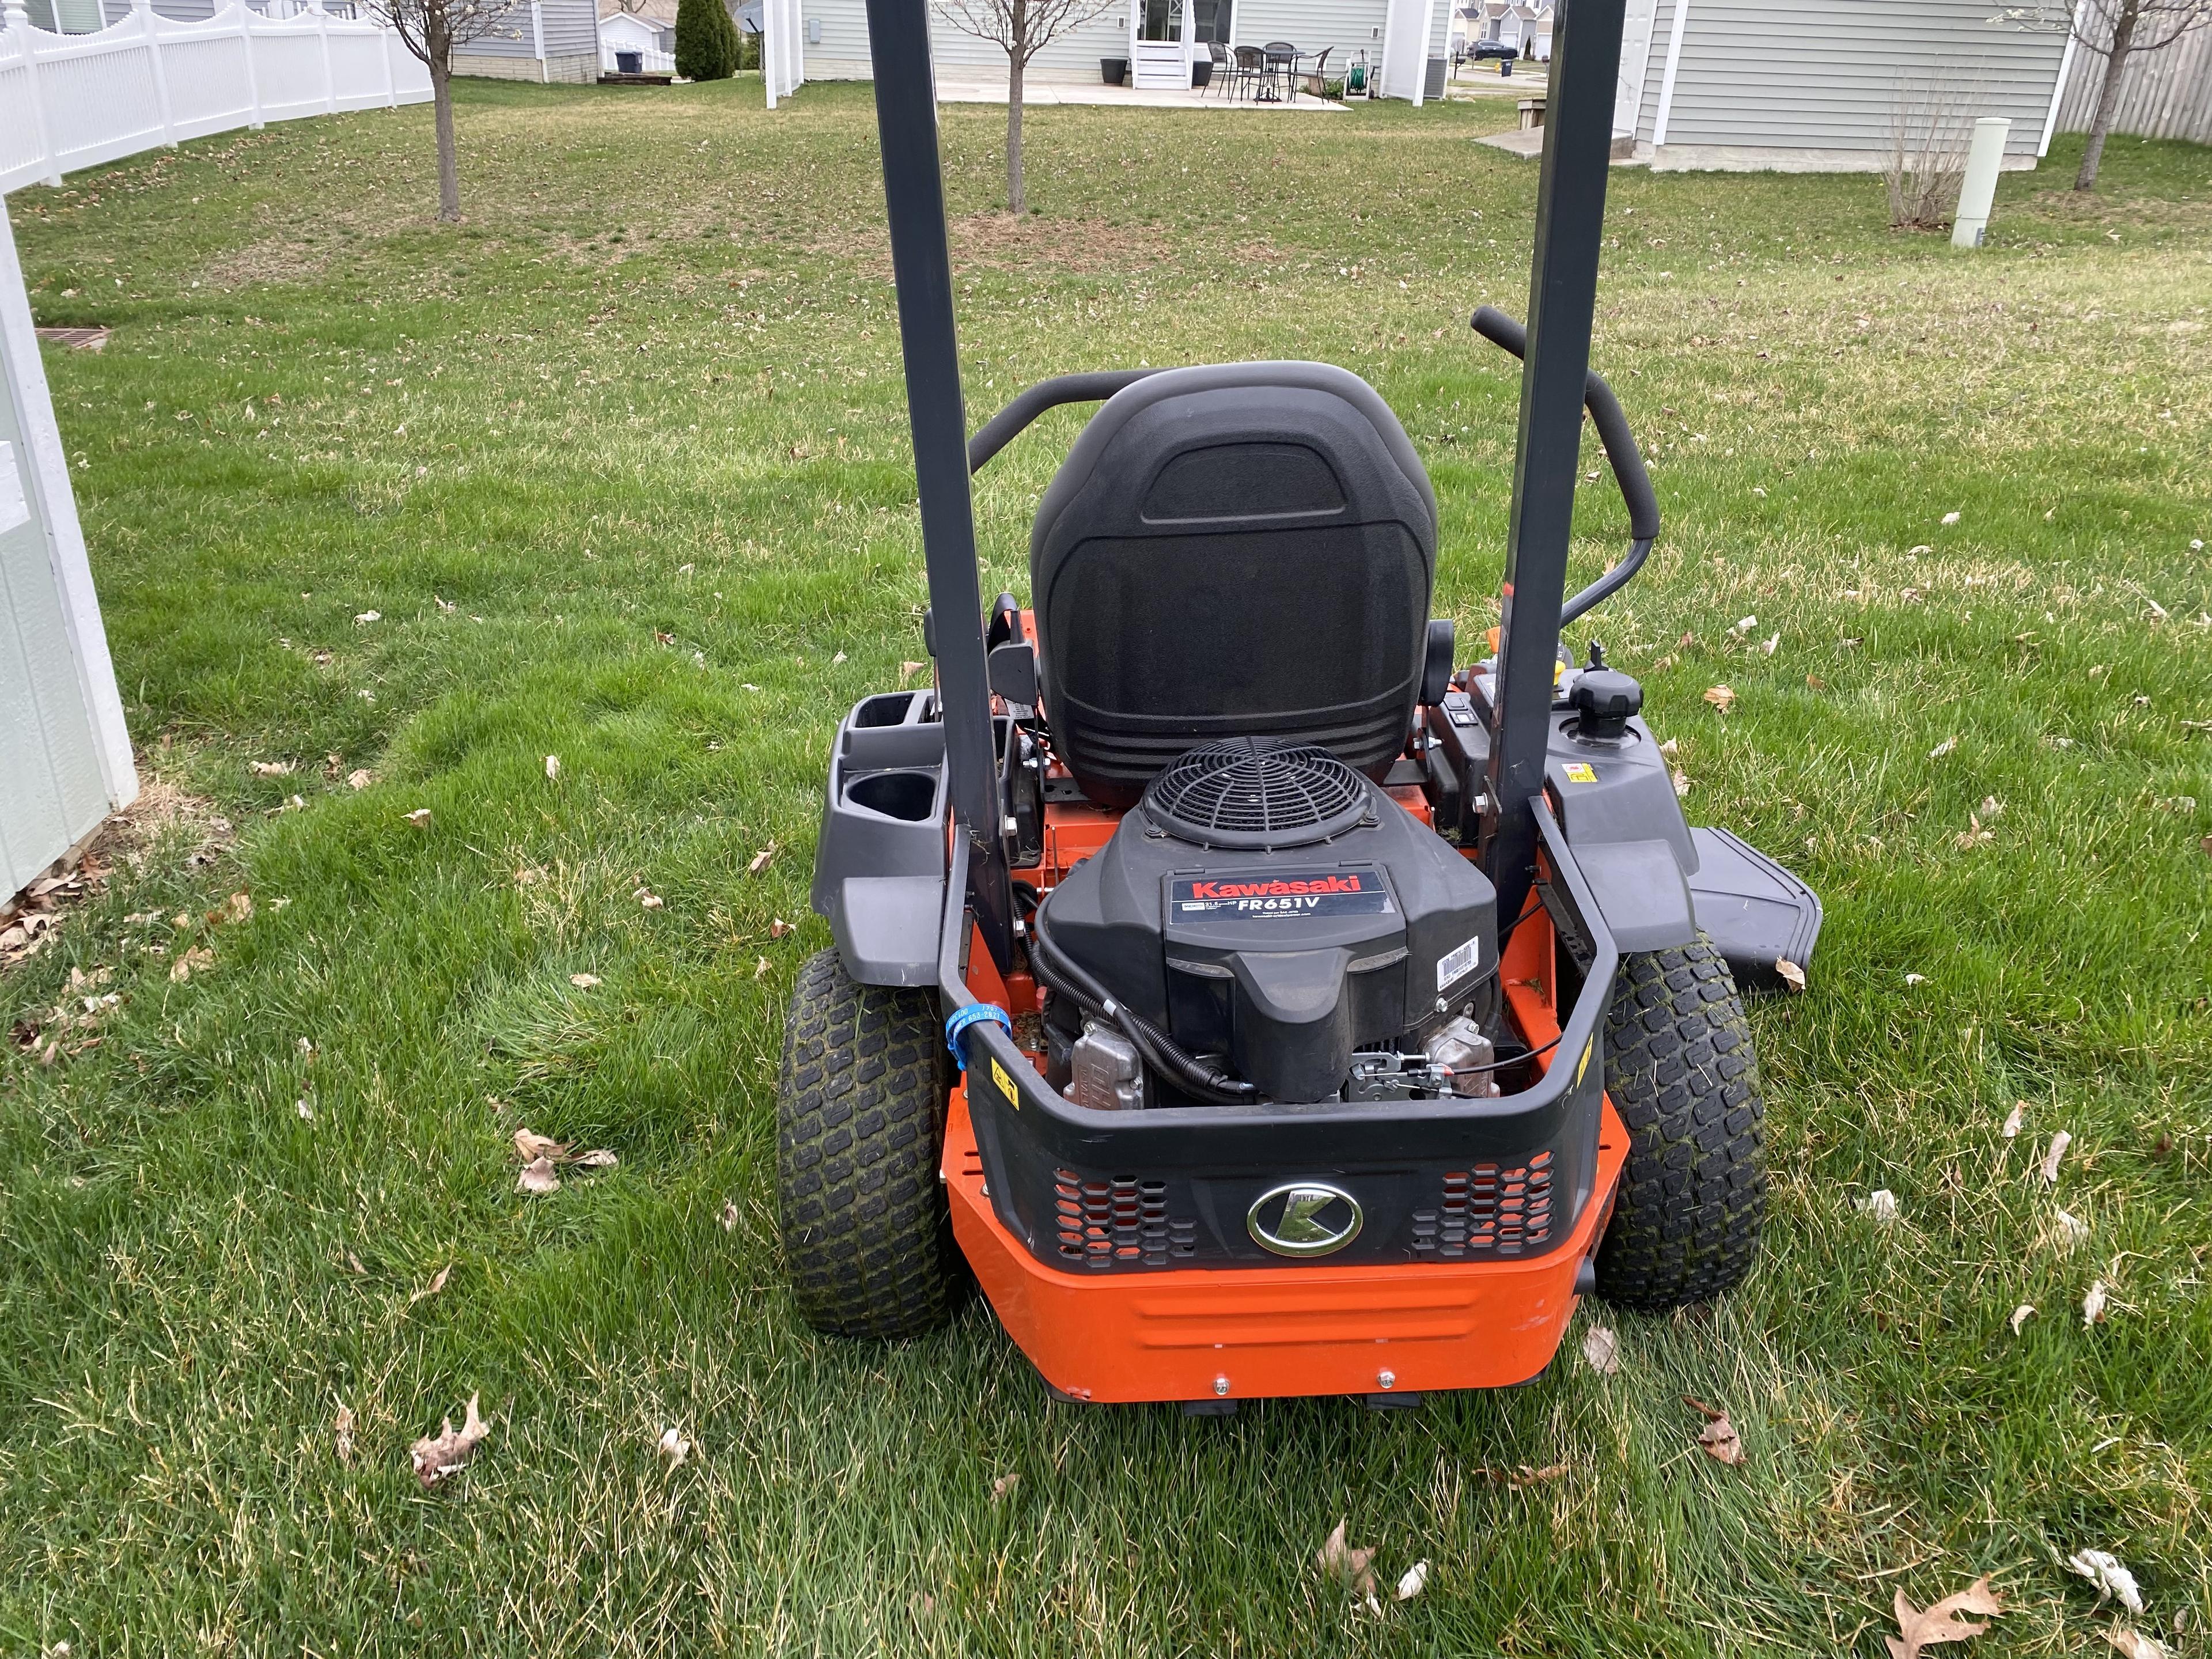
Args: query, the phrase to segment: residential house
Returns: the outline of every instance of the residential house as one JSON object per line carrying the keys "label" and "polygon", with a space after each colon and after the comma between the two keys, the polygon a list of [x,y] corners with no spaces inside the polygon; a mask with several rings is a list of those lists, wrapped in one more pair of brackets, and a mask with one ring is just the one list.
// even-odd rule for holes
{"label": "residential house", "polygon": [[459,75],[548,82],[592,83],[601,71],[597,0],[514,0],[486,33],[454,50],[453,70]]}
{"label": "residential house", "polygon": [[[1304,53],[1328,52],[1326,75],[1334,80],[1362,54],[1385,94],[1419,100],[1439,94],[1452,15],[1452,0],[1125,0],[1109,11],[1054,40],[1032,59],[1027,74],[1032,81],[1097,80],[1103,59],[1126,60],[1136,87],[1164,88],[1190,86],[1193,65],[1211,58],[1211,49],[1288,41]],[[810,80],[869,78],[872,74],[864,0],[801,0],[805,78]],[[958,27],[962,0],[932,0],[932,55],[939,70],[1001,71],[1007,61],[1001,47]]]}
{"label": "residential house", "polygon": [[646,68],[660,68],[664,60],[672,63],[677,0],[599,0],[599,31],[603,69],[614,69],[617,52],[635,52]]}
{"label": "residential house", "polygon": [[1924,129],[1930,115],[1962,132],[1978,117],[2010,117],[2006,166],[2031,168],[2046,148],[2057,111],[2066,31],[2028,25],[1989,0],[1629,0],[1613,131],[1616,154],[1649,158],[1655,167],[1876,171],[1889,162],[1901,130]]}
{"label": "residential house", "polygon": [[1474,0],[1459,7],[1459,38],[1470,45],[1485,40],[1513,48],[1522,57],[1549,60],[1556,9],[1553,3],[1530,3],[1528,0]]}

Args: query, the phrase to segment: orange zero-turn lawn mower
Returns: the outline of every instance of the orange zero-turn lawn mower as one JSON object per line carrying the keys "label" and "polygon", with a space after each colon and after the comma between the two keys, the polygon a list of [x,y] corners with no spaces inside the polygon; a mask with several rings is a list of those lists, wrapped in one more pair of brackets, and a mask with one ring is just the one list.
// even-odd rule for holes
{"label": "orange zero-turn lawn mower", "polygon": [[[860,1338],[910,1337],[946,1320],[972,1274],[1008,1333],[1061,1398],[1228,1411],[1246,1398],[1337,1394],[1403,1405],[1430,1391],[1522,1384],[1546,1370],[1579,1296],[1658,1310],[1725,1291],[1752,1263],[1765,1206],[1761,1098],[1739,990],[1809,962],[1821,912],[1805,885],[1726,831],[1688,828],[1632,678],[1561,653],[1562,629],[1633,577],[1659,530],[1657,503],[1617,400],[1588,366],[1623,0],[1579,0],[1560,25],[1540,186],[1528,329],[1484,309],[1474,329],[1526,362],[1501,625],[1482,661],[1461,665],[1451,623],[1429,619],[1438,534],[1432,487],[1399,421],[1356,374],[1319,362],[1261,362],[1071,374],[1029,388],[965,443],[925,0],[868,0],[877,100],[928,582],[933,686],[866,697],[836,733],[812,893],[836,941],[803,969],[789,1014],[779,1102],[777,1179],[781,1241],[799,1312],[818,1330]],[[1041,501],[1032,533],[1030,606],[980,594],[969,478],[1047,409],[1101,403]],[[1619,565],[1571,600],[1564,591],[1582,424],[1587,409],[1628,507],[1633,544]]]}

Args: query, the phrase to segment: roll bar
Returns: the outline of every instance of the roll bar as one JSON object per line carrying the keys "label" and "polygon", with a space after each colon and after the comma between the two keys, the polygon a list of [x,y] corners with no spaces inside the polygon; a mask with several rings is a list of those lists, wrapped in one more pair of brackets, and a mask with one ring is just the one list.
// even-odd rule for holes
{"label": "roll bar", "polygon": [[[1583,398],[1630,514],[1632,544],[1629,553],[1607,573],[1569,599],[1562,607],[1559,624],[1563,629],[1626,585],[1641,568],[1660,530],[1661,520],[1655,493],[1620,404],[1607,383],[1595,371],[1586,373]],[[1494,307],[1486,306],[1474,312],[1470,326],[1487,340],[1520,359],[1526,357],[1527,331],[1521,323]]]}

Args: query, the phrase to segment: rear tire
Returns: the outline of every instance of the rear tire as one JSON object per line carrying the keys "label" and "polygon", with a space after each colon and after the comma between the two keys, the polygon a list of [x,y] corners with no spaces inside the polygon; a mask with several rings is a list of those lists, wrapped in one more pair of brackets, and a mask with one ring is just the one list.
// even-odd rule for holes
{"label": "rear tire", "polygon": [[815,1329],[833,1335],[884,1339],[915,1336],[944,1324],[955,1308],[960,1278],[946,1201],[939,1176],[951,1067],[933,997],[928,992],[856,984],[832,949],[812,957],[801,969],[787,1024],[779,1096],[776,1181],[780,1230],[787,1273],[800,1316]]}
{"label": "rear tire", "polygon": [[1612,1218],[1596,1259],[1598,1294],[1615,1306],[1657,1313],[1716,1297],[1741,1280],[1756,1255],[1766,1207],[1762,1105],[1750,1031],[1731,971],[1702,933],[1692,945],[1623,957],[1606,1028],[1606,1085],[1629,1134],[1629,1150]]}

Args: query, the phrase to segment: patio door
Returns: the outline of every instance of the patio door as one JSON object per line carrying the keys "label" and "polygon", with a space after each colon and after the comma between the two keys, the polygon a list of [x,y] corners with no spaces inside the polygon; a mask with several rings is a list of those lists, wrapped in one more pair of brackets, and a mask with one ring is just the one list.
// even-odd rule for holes
{"label": "patio door", "polygon": [[1190,0],[1132,0],[1132,52],[1133,83],[1139,90],[1171,90],[1188,88],[1194,34],[1194,9]]}

